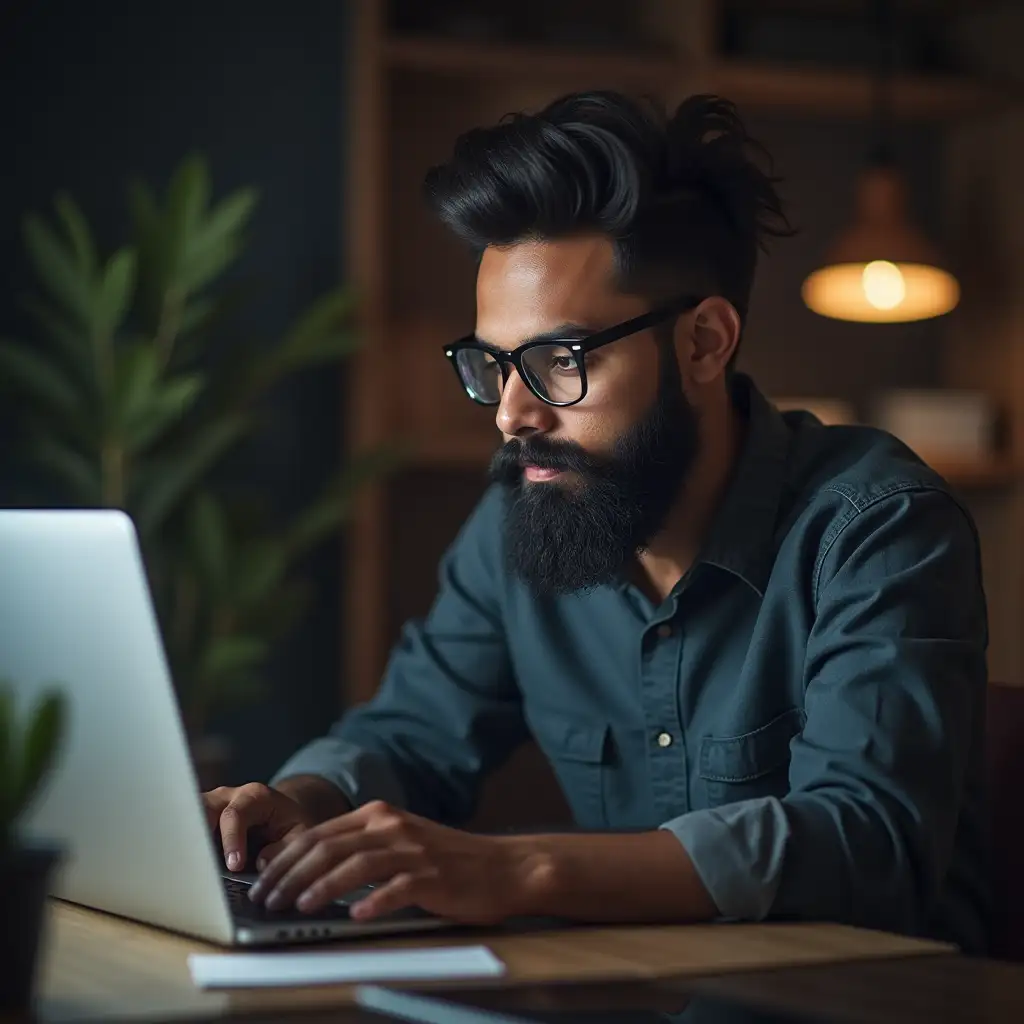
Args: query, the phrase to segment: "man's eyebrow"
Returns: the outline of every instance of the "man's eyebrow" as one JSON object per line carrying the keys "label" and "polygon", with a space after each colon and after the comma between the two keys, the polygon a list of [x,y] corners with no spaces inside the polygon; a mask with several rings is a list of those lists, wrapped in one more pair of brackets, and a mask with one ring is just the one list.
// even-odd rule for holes
{"label": "man's eyebrow", "polygon": [[[523,339],[520,345],[524,345],[533,342],[553,342],[563,340],[580,340],[598,332],[596,328],[589,328],[577,323],[566,322],[548,331]],[[481,337],[474,335],[477,341],[496,351],[507,351]]]}

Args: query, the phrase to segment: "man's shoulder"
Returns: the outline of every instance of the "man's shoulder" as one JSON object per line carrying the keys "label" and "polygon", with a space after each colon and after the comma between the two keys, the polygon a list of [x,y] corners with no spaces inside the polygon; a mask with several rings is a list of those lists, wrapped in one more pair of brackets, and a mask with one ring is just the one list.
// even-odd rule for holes
{"label": "man's shoulder", "polygon": [[831,504],[852,514],[894,495],[921,492],[940,492],[956,502],[956,495],[946,480],[902,442],[888,432],[868,426],[822,426],[799,414],[787,413],[785,419],[792,432],[792,442],[787,483],[790,494],[797,504]]}

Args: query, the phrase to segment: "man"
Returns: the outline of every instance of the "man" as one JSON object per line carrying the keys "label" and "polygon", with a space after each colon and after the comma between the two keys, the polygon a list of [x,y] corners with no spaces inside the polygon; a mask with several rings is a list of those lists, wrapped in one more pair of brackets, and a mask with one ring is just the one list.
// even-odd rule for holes
{"label": "man", "polygon": [[[753,162],[751,141],[729,102],[691,97],[670,119],[614,93],[577,95],[460,138],[451,161],[430,173],[426,189],[440,218],[479,253],[476,334],[445,348],[469,397],[493,406],[505,443],[495,457],[491,487],[444,558],[438,598],[426,621],[406,626],[377,697],[292,758],[271,782],[205,794],[211,825],[219,826],[229,868],[241,868],[256,840],[264,842],[254,899],[309,910],[370,882],[377,886],[353,911],[365,919],[410,903],[461,921],[485,923],[524,913],[603,921],[702,921],[720,917],[826,919],[985,946],[986,887],[982,853],[981,787],[986,617],[975,528],[942,480],[892,437],[866,428],[826,428],[807,414],[780,415],[734,366],[760,245],[788,230],[772,180]],[[551,761],[582,831],[558,835],[480,836],[457,829],[472,813],[480,780],[532,734]]]}

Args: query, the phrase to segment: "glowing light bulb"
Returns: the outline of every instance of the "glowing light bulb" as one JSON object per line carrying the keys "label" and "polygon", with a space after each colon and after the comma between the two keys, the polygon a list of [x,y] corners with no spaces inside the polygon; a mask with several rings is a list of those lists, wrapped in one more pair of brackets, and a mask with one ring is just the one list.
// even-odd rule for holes
{"label": "glowing light bulb", "polygon": [[876,260],[865,265],[862,274],[862,285],[866,299],[870,305],[879,310],[891,310],[900,305],[906,297],[906,284],[902,273],[896,265],[888,261]]}

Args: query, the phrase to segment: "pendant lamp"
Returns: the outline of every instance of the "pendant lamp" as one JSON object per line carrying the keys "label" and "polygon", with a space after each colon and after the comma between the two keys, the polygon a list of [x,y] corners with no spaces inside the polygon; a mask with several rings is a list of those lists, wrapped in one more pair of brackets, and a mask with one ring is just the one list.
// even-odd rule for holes
{"label": "pendant lamp", "polygon": [[875,0],[879,55],[875,74],[873,114],[875,146],[856,187],[854,222],[838,237],[828,253],[824,266],[809,274],[801,289],[806,306],[821,315],[842,320],[879,323],[921,320],[945,314],[958,305],[960,289],[956,278],[944,267],[939,253],[908,217],[906,187],[893,158],[891,142],[892,119],[891,12],[890,0]]}

